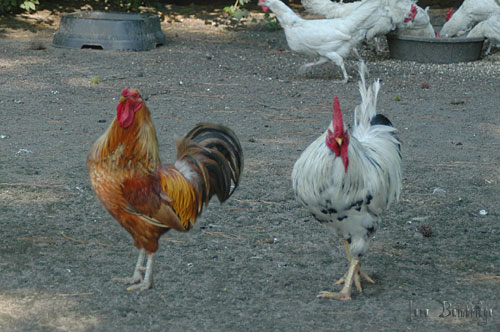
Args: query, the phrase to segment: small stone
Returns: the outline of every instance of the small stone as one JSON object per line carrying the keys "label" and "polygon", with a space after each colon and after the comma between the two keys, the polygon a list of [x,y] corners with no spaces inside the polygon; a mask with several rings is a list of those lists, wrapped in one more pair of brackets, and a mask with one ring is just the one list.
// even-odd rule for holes
{"label": "small stone", "polygon": [[430,237],[432,234],[432,229],[430,225],[431,224],[425,223],[423,224],[421,224],[419,228],[420,233],[425,237]]}
{"label": "small stone", "polygon": [[18,150],[17,154],[22,154],[20,153],[29,154],[33,152],[29,150],[24,148],[22,148]]}
{"label": "small stone", "polygon": [[267,238],[263,240],[264,243],[268,244],[272,244],[274,243],[274,239],[272,236],[271,238]]}
{"label": "small stone", "polygon": [[483,209],[482,209],[478,211],[479,215],[484,216],[488,215],[488,211],[487,211]]}
{"label": "small stone", "polygon": [[29,49],[32,50],[45,50],[47,48],[43,42],[38,40],[32,40],[30,43]]}
{"label": "small stone", "polygon": [[436,187],[435,189],[434,187],[432,194],[437,195],[444,195],[446,192],[447,191],[441,188]]}

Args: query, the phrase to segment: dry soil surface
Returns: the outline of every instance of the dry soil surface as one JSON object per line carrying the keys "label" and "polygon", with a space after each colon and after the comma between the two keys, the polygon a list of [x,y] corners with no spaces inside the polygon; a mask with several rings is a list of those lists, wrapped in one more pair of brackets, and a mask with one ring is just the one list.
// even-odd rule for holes
{"label": "dry soil surface", "polygon": [[[346,85],[331,83],[340,77],[340,70],[329,64],[298,76],[297,67],[312,59],[289,52],[282,31],[267,31],[260,22],[235,29],[190,14],[190,6],[180,15],[173,15],[161,24],[168,44],[148,52],[124,52],[54,48],[51,43],[59,16],[43,11],[28,24],[13,25],[12,18],[1,18],[0,23],[0,331],[375,331],[500,331],[500,167],[500,52],[476,62],[442,65],[395,61],[363,49],[371,77],[383,80],[378,109],[393,121],[403,142],[404,188],[401,199],[387,213],[363,263],[364,269],[377,283],[364,285],[364,293],[353,292],[352,302],[316,299],[319,291],[337,289],[333,284],[348,268],[341,241],[314,220],[294,199],[290,181],[291,168],[303,149],[326,129],[331,119],[332,97],[339,96],[346,120],[352,122],[352,110],[359,101],[355,58],[347,60],[348,73],[355,78]],[[124,286],[111,281],[112,277],[132,274],[137,252],[125,230],[101,207],[90,186],[85,162],[91,143],[102,134],[112,120],[123,87],[138,87],[151,109],[164,162],[174,162],[174,135],[181,136],[200,120],[228,124],[239,135],[246,156],[242,184],[228,202],[220,206],[215,199],[189,233],[170,232],[162,238],[155,265],[153,290],[126,293]]]}

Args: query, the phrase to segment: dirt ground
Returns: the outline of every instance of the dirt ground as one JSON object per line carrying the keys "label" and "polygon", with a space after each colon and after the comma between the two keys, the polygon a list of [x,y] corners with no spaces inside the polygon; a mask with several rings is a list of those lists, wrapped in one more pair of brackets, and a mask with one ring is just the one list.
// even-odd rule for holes
{"label": "dirt ground", "polygon": [[[148,52],[122,52],[54,48],[51,43],[59,15],[45,11],[18,20],[2,17],[0,28],[0,331],[5,331],[341,331],[500,331],[500,116],[500,51],[471,64],[428,65],[390,60],[387,55],[375,55],[368,49],[362,50],[372,77],[383,80],[378,108],[393,121],[403,142],[404,188],[400,201],[389,210],[362,264],[377,283],[364,285],[363,295],[354,291],[350,303],[316,299],[317,292],[339,288],[332,285],[346,271],[347,263],[341,241],[319,224],[294,200],[290,180],[291,168],[303,149],[326,129],[331,119],[332,97],[339,96],[346,120],[351,123],[353,107],[359,102],[355,59],[347,60],[348,73],[355,78],[345,85],[331,83],[342,75],[332,64],[314,69],[304,76],[297,75],[297,67],[311,59],[289,52],[282,31],[269,31],[259,22],[236,29],[207,21],[187,6],[180,15],[171,15],[162,25],[168,44]],[[147,99],[157,131],[164,163],[174,161],[174,135],[182,135],[196,123],[208,120],[229,125],[239,136],[246,156],[242,185],[224,206],[214,200],[193,229],[185,234],[170,232],[161,239],[154,272],[154,290],[127,293],[124,286],[111,281],[111,277],[132,275],[137,253],[127,232],[102,208],[91,189],[85,163],[91,143],[100,136],[113,118],[122,88],[135,86]],[[453,317],[468,310],[467,317]]]}

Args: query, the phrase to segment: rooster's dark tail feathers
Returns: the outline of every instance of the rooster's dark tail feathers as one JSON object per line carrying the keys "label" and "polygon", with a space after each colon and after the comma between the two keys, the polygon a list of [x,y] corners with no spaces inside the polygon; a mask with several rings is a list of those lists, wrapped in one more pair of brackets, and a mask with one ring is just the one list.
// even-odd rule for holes
{"label": "rooster's dark tail feathers", "polygon": [[202,199],[206,204],[215,193],[221,203],[227,200],[238,186],[243,168],[243,153],[239,140],[233,131],[225,126],[209,123],[199,123],[187,133],[182,141],[178,143],[177,159],[186,161],[191,164],[200,177],[199,189],[202,194]]}

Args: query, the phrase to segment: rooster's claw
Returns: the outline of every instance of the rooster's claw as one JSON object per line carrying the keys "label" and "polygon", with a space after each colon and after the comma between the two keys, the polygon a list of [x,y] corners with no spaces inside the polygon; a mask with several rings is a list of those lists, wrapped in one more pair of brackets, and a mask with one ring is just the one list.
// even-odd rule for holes
{"label": "rooster's claw", "polygon": [[141,276],[136,277],[135,275],[134,277],[130,277],[120,278],[116,277],[112,278],[112,281],[120,283],[127,285],[132,285],[141,283],[143,279],[142,278]]}
{"label": "rooster's claw", "polygon": [[332,299],[340,300],[343,301],[347,300],[351,300],[350,294],[346,292],[339,292],[335,293],[327,291],[321,291],[317,296],[317,298]]}

